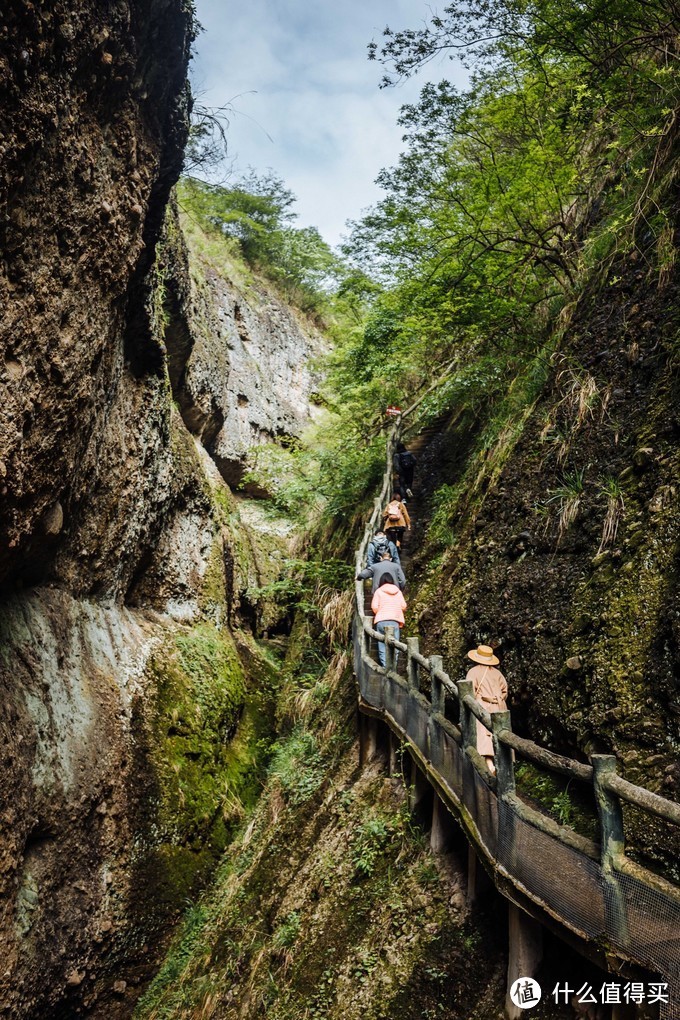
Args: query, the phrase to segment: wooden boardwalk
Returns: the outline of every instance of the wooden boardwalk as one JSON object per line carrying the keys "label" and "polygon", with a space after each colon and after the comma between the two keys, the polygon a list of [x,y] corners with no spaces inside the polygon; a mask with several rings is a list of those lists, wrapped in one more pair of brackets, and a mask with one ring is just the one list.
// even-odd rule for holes
{"label": "wooden boardwalk", "polygon": [[[474,698],[470,682],[452,680],[444,670],[441,656],[421,656],[416,639],[386,640],[386,668],[377,665],[376,642],[379,638],[367,613],[363,583],[357,582],[353,644],[359,708],[367,722],[360,735],[364,760],[375,749],[377,719],[407,750],[420,776],[434,791],[433,839],[436,843],[442,805],[456,818],[476,855],[500,892],[511,904],[509,978],[529,975],[538,962],[536,926],[545,927],[610,972],[635,975],[636,970],[669,984],[670,1002],[661,1004],[660,1015],[665,1020],[680,1018],[680,887],[637,864],[625,854],[623,815],[627,805],[634,805],[670,826],[680,826],[680,806],[619,777],[614,755],[593,755],[589,765],[566,758],[513,734],[510,712],[488,713]],[[516,756],[590,787],[597,807],[600,839],[595,843],[529,805],[516,795],[514,770]],[[357,568],[364,564],[366,547],[378,525],[391,483],[391,459],[398,432],[395,428],[389,438],[383,486],[357,552]],[[476,719],[493,731],[497,774],[492,776],[476,749]],[[520,1017],[524,1013],[508,1003],[507,1016]],[[399,673],[393,668],[395,651],[400,651]],[[613,1017],[632,1015],[614,1010]]]}

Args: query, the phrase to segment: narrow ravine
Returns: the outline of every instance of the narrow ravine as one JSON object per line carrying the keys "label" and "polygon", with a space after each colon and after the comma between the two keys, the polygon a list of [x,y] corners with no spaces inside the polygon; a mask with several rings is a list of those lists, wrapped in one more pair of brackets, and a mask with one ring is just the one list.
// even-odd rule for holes
{"label": "narrow ravine", "polygon": [[[321,44],[348,47],[344,7],[268,12],[253,31],[250,91],[270,100],[261,126],[310,193],[296,197],[276,168],[240,167],[232,146],[238,102],[212,107],[188,85],[203,0],[126,0],[114,4],[6,1],[0,16],[0,945],[0,1015],[11,1020],[491,1020],[515,1016],[505,997],[513,927],[522,932],[533,909],[499,880],[485,889],[452,800],[442,840],[426,749],[418,773],[413,732],[397,748],[375,706],[358,703],[352,640],[354,556],[385,469],[386,408],[406,407],[404,438],[418,460],[404,552],[409,633],[458,680],[471,647],[492,645],[507,676],[514,734],[576,768],[517,753],[515,808],[584,853],[602,922],[567,945],[557,905],[546,924],[536,1020],[675,1020],[679,955],[672,931],[680,858],[675,812],[680,796],[680,516],[680,329],[678,269],[678,12],[669,0],[618,0],[606,9],[558,0],[415,12],[416,29],[396,23],[367,45],[384,91],[369,90],[348,48],[325,60]],[[310,196],[335,211],[341,194],[315,166],[304,133],[329,152],[345,124],[344,172],[357,186],[381,151],[382,130],[365,146],[392,84],[417,83],[394,128],[401,140],[394,166],[370,170],[380,195],[369,210],[350,210],[343,244],[333,247],[307,219]],[[307,104],[309,124],[270,127],[281,94],[292,109],[304,76],[287,62],[313,52],[334,94]],[[566,881],[558,851],[542,843],[546,912]],[[270,28],[278,40],[276,96],[264,67]],[[660,975],[674,985],[667,1004],[648,989]],[[616,966],[622,1001],[602,999]],[[642,876],[661,898],[628,895]],[[453,56],[462,75],[444,77],[439,58]],[[590,781],[604,759],[618,779]],[[232,95],[238,68],[219,58]],[[366,162],[347,157],[357,130]],[[579,986],[596,987],[595,1002],[578,1002]],[[624,982],[646,986],[628,1002]],[[550,989],[575,986],[556,1003]]]}

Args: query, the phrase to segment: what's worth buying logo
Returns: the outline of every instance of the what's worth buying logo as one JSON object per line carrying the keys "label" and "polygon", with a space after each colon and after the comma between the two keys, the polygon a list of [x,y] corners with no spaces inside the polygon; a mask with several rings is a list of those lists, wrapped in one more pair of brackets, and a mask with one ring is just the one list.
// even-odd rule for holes
{"label": "what's worth buying logo", "polygon": [[532,978],[524,977],[519,977],[512,985],[510,991],[510,998],[513,1004],[521,1009],[530,1009],[537,1005],[540,1001],[542,992],[539,983]]}

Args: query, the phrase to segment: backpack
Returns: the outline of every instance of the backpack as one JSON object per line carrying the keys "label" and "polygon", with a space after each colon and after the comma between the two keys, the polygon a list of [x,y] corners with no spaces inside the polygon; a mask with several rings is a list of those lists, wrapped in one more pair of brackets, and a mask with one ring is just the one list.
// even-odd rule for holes
{"label": "backpack", "polygon": [[378,539],[373,539],[372,543],[375,551],[376,560],[380,559],[384,553],[389,552],[389,540],[385,537]]}
{"label": "backpack", "polygon": [[398,502],[393,500],[388,504],[387,511],[387,516],[390,521],[395,522],[400,520],[401,515],[401,511],[400,506]]}
{"label": "backpack", "polygon": [[400,463],[402,468],[408,468],[415,465],[415,458],[413,454],[409,451],[404,451],[399,455]]}

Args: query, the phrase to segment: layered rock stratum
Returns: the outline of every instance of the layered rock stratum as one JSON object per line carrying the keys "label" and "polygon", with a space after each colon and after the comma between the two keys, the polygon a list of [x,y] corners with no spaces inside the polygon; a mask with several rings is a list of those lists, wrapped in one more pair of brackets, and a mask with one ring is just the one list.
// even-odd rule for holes
{"label": "layered rock stratum", "polygon": [[176,217],[167,210],[181,168],[190,106],[185,74],[194,29],[190,4],[180,0],[132,0],[104,5],[85,1],[74,4],[7,3],[0,16],[0,232],[0,760],[0,1000],[3,1017],[129,1016],[136,988],[119,975],[145,975],[167,925],[202,881],[225,845],[266,713],[258,697],[272,671],[252,639],[259,620],[247,592],[276,574],[288,548],[285,528],[272,543],[242,524],[237,498],[226,484],[244,475],[249,446],[286,434],[297,435],[309,421],[313,376],[298,367],[318,341],[265,287],[244,296],[214,274],[193,284]]}

